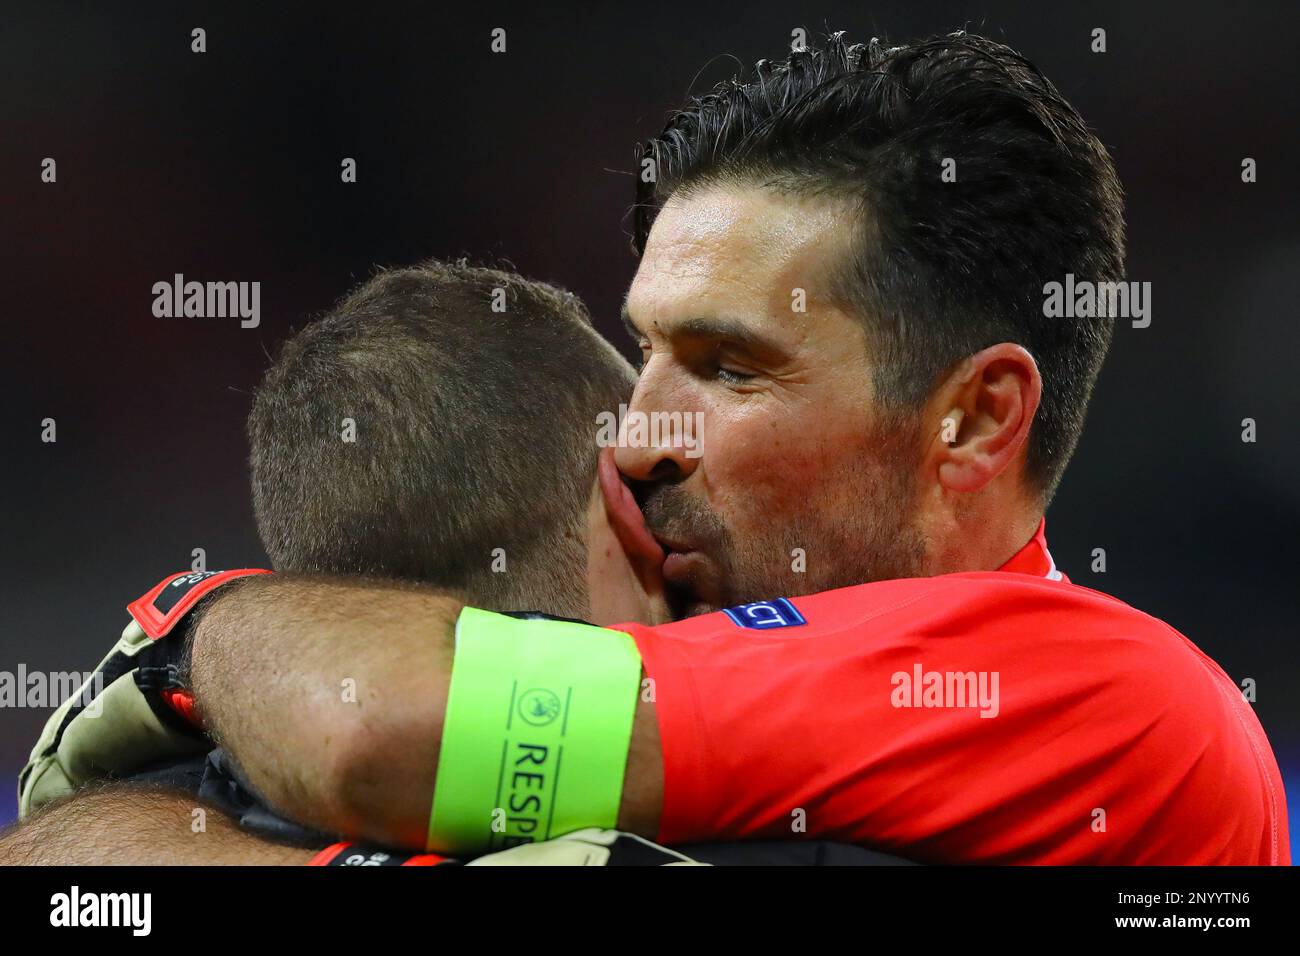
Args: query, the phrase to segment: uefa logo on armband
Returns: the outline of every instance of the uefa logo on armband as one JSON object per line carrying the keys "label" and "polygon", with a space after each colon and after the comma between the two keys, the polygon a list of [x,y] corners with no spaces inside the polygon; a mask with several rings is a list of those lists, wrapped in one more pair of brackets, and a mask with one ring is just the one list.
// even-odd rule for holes
{"label": "uefa logo on armband", "polygon": [[525,692],[519,701],[518,712],[523,720],[533,726],[545,726],[553,722],[559,715],[561,708],[560,698],[553,691],[543,688],[535,688]]}

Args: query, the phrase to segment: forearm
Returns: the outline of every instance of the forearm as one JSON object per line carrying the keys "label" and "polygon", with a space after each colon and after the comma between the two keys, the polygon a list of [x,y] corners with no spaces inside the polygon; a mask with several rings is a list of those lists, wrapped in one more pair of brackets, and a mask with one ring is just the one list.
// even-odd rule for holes
{"label": "forearm", "polygon": [[0,835],[0,865],[301,865],[309,861],[316,851],[272,844],[246,832],[218,811],[204,806],[188,795],[169,790],[121,785],[86,791],[43,809],[19,825]]}
{"label": "forearm", "polygon": [[424,848],[452,660],[454,623],[463,603],[453,596],[433,589],[278,576],[249,579],[213,603],[195,629],[192,666],[194,696],[207,729],[235,758],[247,782],[280,813],[316,828],[399,846]]}

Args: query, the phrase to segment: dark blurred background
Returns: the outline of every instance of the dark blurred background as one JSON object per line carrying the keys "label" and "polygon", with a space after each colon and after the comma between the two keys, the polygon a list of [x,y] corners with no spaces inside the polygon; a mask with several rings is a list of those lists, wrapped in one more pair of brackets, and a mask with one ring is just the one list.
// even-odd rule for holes
{"label": "dark blurred background", "polygon": [[[1039,64],[1111,147],[1129,197],[1130,278],[1153,282],[1151,328],[1120,324],[1081,446],[1048,518],[1053,552],[1066,573],[1167,620],[1215,658],[1235,680],[1257,680],[1257,709],[1287,775],[1292,808],[1300,795],[1300,699],[1295,542],[1300,534],[1296,284],[1300,239],[1296,176],[1300,82],[1296,4],[1098,3],[746,3],[725,11],[660,1],[649,5],[533,4],[515,11],[495,4],[356,4],[339,9],[229,4],[7,5],[0,37],[0,246],[5,306],[2,500],[4,505],[0,670],[89,670],[125,626],[124,604],[205,548],[208,568],[263,564],[249,504],[243,424],[250,394],[277,342],[381,264],[405,264],[429,255],[509,259],[525,274],[563,284],[588,300],[601,328],[631,354],[617,322],[618,303],[636,267],[627,241],[635,142],[659,130],[670,108],[761,57],[783,57],[794,27],[902,40],[964,27],[1010,44]],[[151,285],[180,271],[189,279],[261,281],[262,326],[243,330],[236,319],[157,319]],[[48,711],[0,709],[0,780],[13,781]],[[14,816],[13,788],[0,788],[0,825]],[[358,183],[340,183],[341,158],[357,158]],[[192,27],[207,29],[208,53],[190,53]],[[40,182],[42,158],[57,159],[58,184]],[[1258,160],[1258,183],[1241,183],[1242,158]],[[507,53],[489,51],[492,28],[507,29]],[[1095,547],[1107,549],[1108,573],[1088,570]],[[1089,51],[1094,27],[1106,29],[1108,53]],[[57,420],[57,444],[39,440],[44,417]],[[1257,420],[1258,442],[1242,443],[1242,418]]]}

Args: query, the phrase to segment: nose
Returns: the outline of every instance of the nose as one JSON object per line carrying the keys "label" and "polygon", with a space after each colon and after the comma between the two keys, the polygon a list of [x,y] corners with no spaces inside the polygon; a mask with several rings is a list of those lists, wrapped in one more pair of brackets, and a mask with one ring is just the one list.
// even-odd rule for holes
{"label": "nose", "polygon": [[620,472],[631,481],[656,483],[681,481],[690,476],[701,461],[700,450],[701,443],[693,439],[697,430],[692,428],[697,419],[697,412],[689,407],[680,391],[672,387],[664,375],[658,374],[653,358],[643,371],[629,402],[627,414],[621,425],[615,461]]}

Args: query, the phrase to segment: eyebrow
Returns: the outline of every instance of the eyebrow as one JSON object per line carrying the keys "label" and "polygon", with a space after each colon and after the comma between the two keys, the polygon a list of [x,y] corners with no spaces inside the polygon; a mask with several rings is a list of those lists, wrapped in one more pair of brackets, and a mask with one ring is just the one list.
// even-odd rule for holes
{"label": "eyebrow", "polygon": [[[776,341],[756,331],[747,323],[732,318],[695,316],[672,325],[670,331],[672,336],[679,336],[727,341],[757,355],[785,356],[788,350]],[[643,337],[631,318],[625,299],[621,308],[621,319],[628,333],[635,342]]]}

